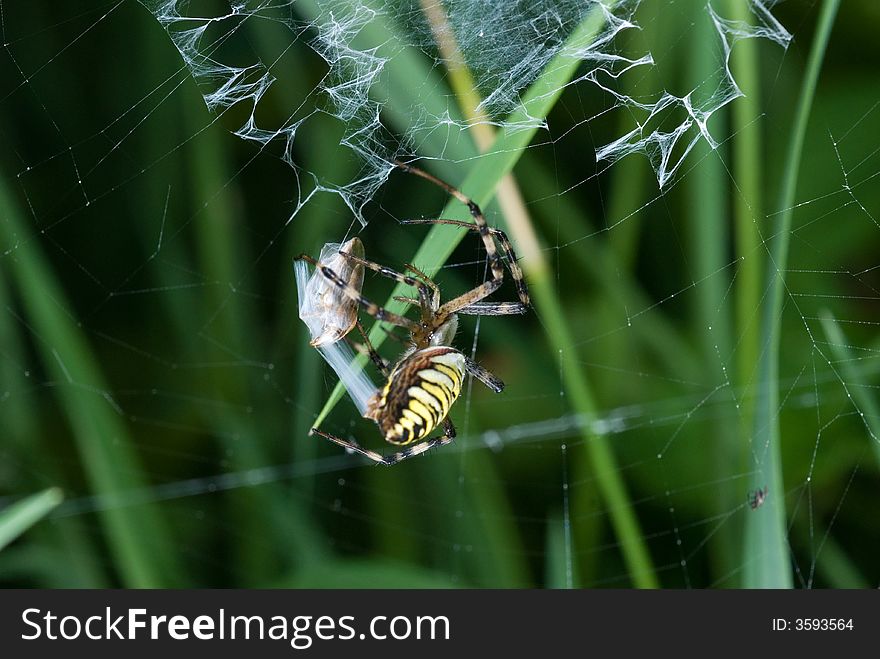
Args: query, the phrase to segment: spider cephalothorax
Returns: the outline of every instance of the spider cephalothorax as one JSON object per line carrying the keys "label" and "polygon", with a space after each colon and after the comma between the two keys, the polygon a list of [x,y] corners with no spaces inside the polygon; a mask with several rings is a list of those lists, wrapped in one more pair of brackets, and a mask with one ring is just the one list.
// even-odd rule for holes
{"label": "spider cephalothorax", "polygon": [[[465,373],[471,374],[495,392],[503,391],[503,382],[452,346],[458,323],[458,314],[483,315],[525,314],[530,304],[528,292],[510,242],[502,231],[488,226],[478,205],[450,185],[423,171],[398,162],[400,168],[436,184],[467,205],[474,222],[440,219],[407,220],[402,224],[447,224],[461,227],[479,233],[487,253],[491,277],[470,291],[441,304],[439,289],[430,277],[411,264],[405,264],[406,275],[365,259],[352,249],[338,251],[338,256],[348,263],[344,277],[326,264],[304,254],[295,258],[311,263],[321,275],[339,291],[340,316],[349,317],[359,305],[369,316],[409,330],[409,347],[392,367],[374,349],[360,323],[356,323],[370,358],[386,379],[384,386],[370,398],[363,416],[376,422],[385,440],[394,445],[413,445],[388,457],[362,447],[356,442],[342,439],[312,427],[312,432],[380,463],[389,465],[450,442],[455,436],[455,429],[447,415],[461,391]],[[417,297],[396,298],[419,307],[419,319],[415,320],[388,311],[362,296],[355,273],[363,267],[416,289]],[[502,285],[504,270],[496,239],[500,245],[519,297],[518,302],[488,302],[484,300]],[[443,436],[426,441],[428,435],[442,424]]]}

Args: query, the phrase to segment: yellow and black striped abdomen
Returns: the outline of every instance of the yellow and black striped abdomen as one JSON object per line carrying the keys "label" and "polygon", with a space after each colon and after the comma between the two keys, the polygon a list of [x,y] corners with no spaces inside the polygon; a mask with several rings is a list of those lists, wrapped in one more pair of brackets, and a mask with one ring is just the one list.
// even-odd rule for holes
{"label": "yellow and black striped abdomen", "polygon": [[394,444],[408,444],[423,439],[441,423],[460,394],[465,372],[465,362],[463,354],[452,348],[440,346],[422,349],[411,354],[393,370],[372,414],[387,441]]}

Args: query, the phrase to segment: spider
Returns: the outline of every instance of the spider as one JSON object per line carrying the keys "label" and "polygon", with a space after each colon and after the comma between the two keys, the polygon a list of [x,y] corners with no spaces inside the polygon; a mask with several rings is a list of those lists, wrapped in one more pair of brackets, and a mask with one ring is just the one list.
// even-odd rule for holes
{"label": "spider", "polygon": [[[364,448],[353,440],[349,441],[314,428],[309,431],[380,464],[392,465],[453,441],[457,433],[447,414],[461,393],[465,372],[470,374],[498,394],[505,388],[502,381],[452,346],[458,325],[458,314],[477,315],[508,315],[525,313],[530,307],[529,294],[511,244],[503,231],[488,226],[478,205],[454,187],[426,172],[401,162],[395,162],[399,168],[433,183],[467,206],[474,222],[445,219],[404,220],[402,224],[414,225],[445,224],[461,227],[479,234],[487,253],[491,277],[473,289],[442,304],[438,287],[432,279],[412,264],[405,264],[406,275],[350,252],[340,251],[338,255],[355,264],[416,289],[417,297],[398,297],[394,299],[418,305],[419,317],[417,321],[391,312],[363,297],[359,288],[352,285],[325,264],[303,253],[295,258],[309,263],[342,292],[350,305],[357,304],[373,318],[409,330],[408,347],[395,364],[391,365],[378,354],[360,323],[356,323],[369,357],[385,379],[385,385],[370,398],[363,416],[374,421],[387,442],[405,448],[389,456]],[[503,262],[496,245],[496,239],[503,252],[519,298],[518,302],[491,302],[483,300],[502,286],[504,273]],[[442,424],[443,435],[427,440],[429,434]]]}
{"label": "spider", "polygon": [[748,502],[751,509],[755,510],[760,507],[764,503],[768,493],[768,488],[765,484],[763,488],[759,488],[749,493],[748,498]]}

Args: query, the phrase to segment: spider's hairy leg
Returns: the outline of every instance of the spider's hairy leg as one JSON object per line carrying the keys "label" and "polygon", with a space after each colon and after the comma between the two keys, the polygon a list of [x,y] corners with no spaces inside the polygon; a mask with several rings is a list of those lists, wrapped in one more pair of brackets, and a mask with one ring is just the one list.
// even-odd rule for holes
{"label": "spider's hairy leg", "polygon": [[[381,327],[382,330],[388,338],[395,342],[399,344],[404,344],[405,340],[396,334],[395,333],[393,328]],[[406,300],[413,304],[418,304],[418,300],[414,298],[410,298]]]}
{"label": "spider's hairy leg", "polygon": [[421,308],[426,312],[431,309],[432,293],[428,286],[425,282],[382,265],[345,252],[339,252],[342,256],[351,261],[376,272],[380,275],[418,289]]}
{"label": "spider's hairy leg", "polygon": [[503,283],[501,279],[493,278],[488,280],[471,290],[447,302],[441,306],[436,315],[440,318],[445,318],[455,313],[461,309],[472,305],[490,295],[498,289]]}
{"label": "spider's hairy leg", "polygon": [[318,435],[346,449],[359,454],[375,462],[382,464],[386,464],[384,456],[378,452],[364,448],[352,441],[349,441],[322,431],[317,428],[311,428],[308,435]]}
{"label": "spider's hairy leg", "polygon": [[389,466],[424,453],[434,448],[441,447],[454,441],[456,434],[455,427],[448,418],[443,421],[443,434],[439,437],[421,442],[391,455],[384,457],[384,464]]}
{"label": "spider's hairy leg", "polygon": [[321,272],[324,277],[341,289],[346,296],[355,301],[370,315],[381,321],[385,321],[398,326],[403,327],[413,332],[419,332],[421,329],[418,324],[408,318],[390,312],[362,296],[359,290],[351,286],[337,275],[333,270],[307,254],[301,254],[294,259],[308,262]]}
{"label": "spider's hairy leg", "polygon": [[453,186],[421,169],[408,164],[399,160],[395,160],[394,164],[403,171],[425,179],[444,190],[466,205],[472,203],[469,198]]}
{"label": "spider's hairy leg", "polygon": [[501,393],[504,389],[505,385],[503,381],[471,359],[465,356],[465,365],[466,371],[476,378],[495,393]]}
{"label": "spider's hairy leg", "polygon": [[[476,302],[468,305],[456,310],[456,313],[467,315],[480,315],[489,316],[512,315],[521,315],[527,313],[529,308],[524,305],[520,302],[503,302]],[[418,305],[420,301],[416,298],[405,296],[394,296],[393,300],[412,305]]]}
{"label": "spider's hairy leg", "polygon": [[458,309],[456,313],[467,315],[483,315],[487,316],[510,315],[520,315],[527,312],[528,308],[520,302],[477,302]]}
{"label": "spider's hairy leg", "polygon": [[417,275],[425,284],[429,286],[433,293],[432,302],[432,308],[435,312],[440,307],[440,292],[439,288],[432,278],[431,278],[421,270],[414,265],[409,263],[405,263],[404,268]]}
{"label": "spider's hairy leg", "polygon": [[386,378],[390,375],[390,365],[376,350],[359,320],[358,319],[356,326],[363,340],[363,345],[367,354],[382,375]]}
{"label": "spider's hairy leg", "polygon": [[388,456],[384,456],[378,452],[363,448],[355,442],[343,439],[315,428],[311,429],[309,434],[320,436],[338,445],[361,455],[379,464],[390,466],[402,461],[416,456],[426,452],[433,448],[442,446],[450,443],[456,438],[456,432],[451,420],[445,419],[443,423],[444,432],[442,436],[420,443]]}
{"label": "spider's hairy leg", "polygon": [[[515,285],[519,299],[526,308],[530,307],[530,298],[522,270],[519,265],[517,257],[509,240],[505,233],[499,229],[487,227],[489,235],[497,239],[501,245],[506,257],[507,265]],[[401,220],[401,224],[411,225],[444,224],[462,227],[470,231],[480,231],[479,226],[471,223],[458,220],[444,219],[415,219]]]}
{"label": "spider's hairy leg", "polygon": [[404,171],[420,177],[443,189],[449,194],[467,206],[471,215],[474,219],[474,224],[469,226],[474,230],[478,231],[484,243],[494,279],[503,279],[503,271],[500,257],[490,234],[490,229],[478,204],[453,186],[438,178],[420,169],[399,161],[395,161],[396,165]]}

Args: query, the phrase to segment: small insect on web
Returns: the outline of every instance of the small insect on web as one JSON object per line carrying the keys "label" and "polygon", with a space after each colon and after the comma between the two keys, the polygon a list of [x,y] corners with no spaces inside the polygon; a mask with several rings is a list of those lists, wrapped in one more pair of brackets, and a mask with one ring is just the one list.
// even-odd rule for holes
{"label": "small insect on web", "polygon": [[[488,226],[478,205],[451,185],[417,168],[398,162],[397,166],[442,188],[467,206],[475,222],[441,219],[406,220],[402,224],[447,224],[461,227],[479,234],[488,255],[490,278],[473,289],[442,304],[439,286],[414,265],[404,264],[405,274],[363,258],[361,242],[354,239],[342,246],[328,244],[317,259],[303,253],[295,259],[301,317],[309,326],[312,342],[338,373],[363,417],[375,421],[387,443],[408,447],[388,456],[312,427],[311,432],[381,464],[390,465],[451,442],[457,433],[447,414],[461,393],[465,373],[469,373],[498,394],[505,388],[502,381],[451,345],[458,327],[458,315],[509,315],[526,313],[530,305],[529,294],[511,244],[503,231]],[[391,312],[366,299],[361,292],[364,268],[416,289],[417,298],[404,298],[418,307],[418,321]],[[408,345],[395,364],[390,365],[378,354],[357,319],[358,307],[374,318],[409,330]],[[386,381],[381,389],[375,388],[362,372],[355,372],[350,365],[351,350],[340,340],[356,326],[368,355]],[[490,302],[484,300],[503,284],[505,262],[517,290],[518,302]],[[431,440],[427,436],[441,425],[444,434]],[[309,279],[307,263],[316,270]]]}
{"label": "small insect on web", "polygon": [[760,507],[764,503],[768,493],[768,488],[765,484],[764,488],[759,488],[749,493],[748,500],[749,505],[752,510],[755,510]]}

